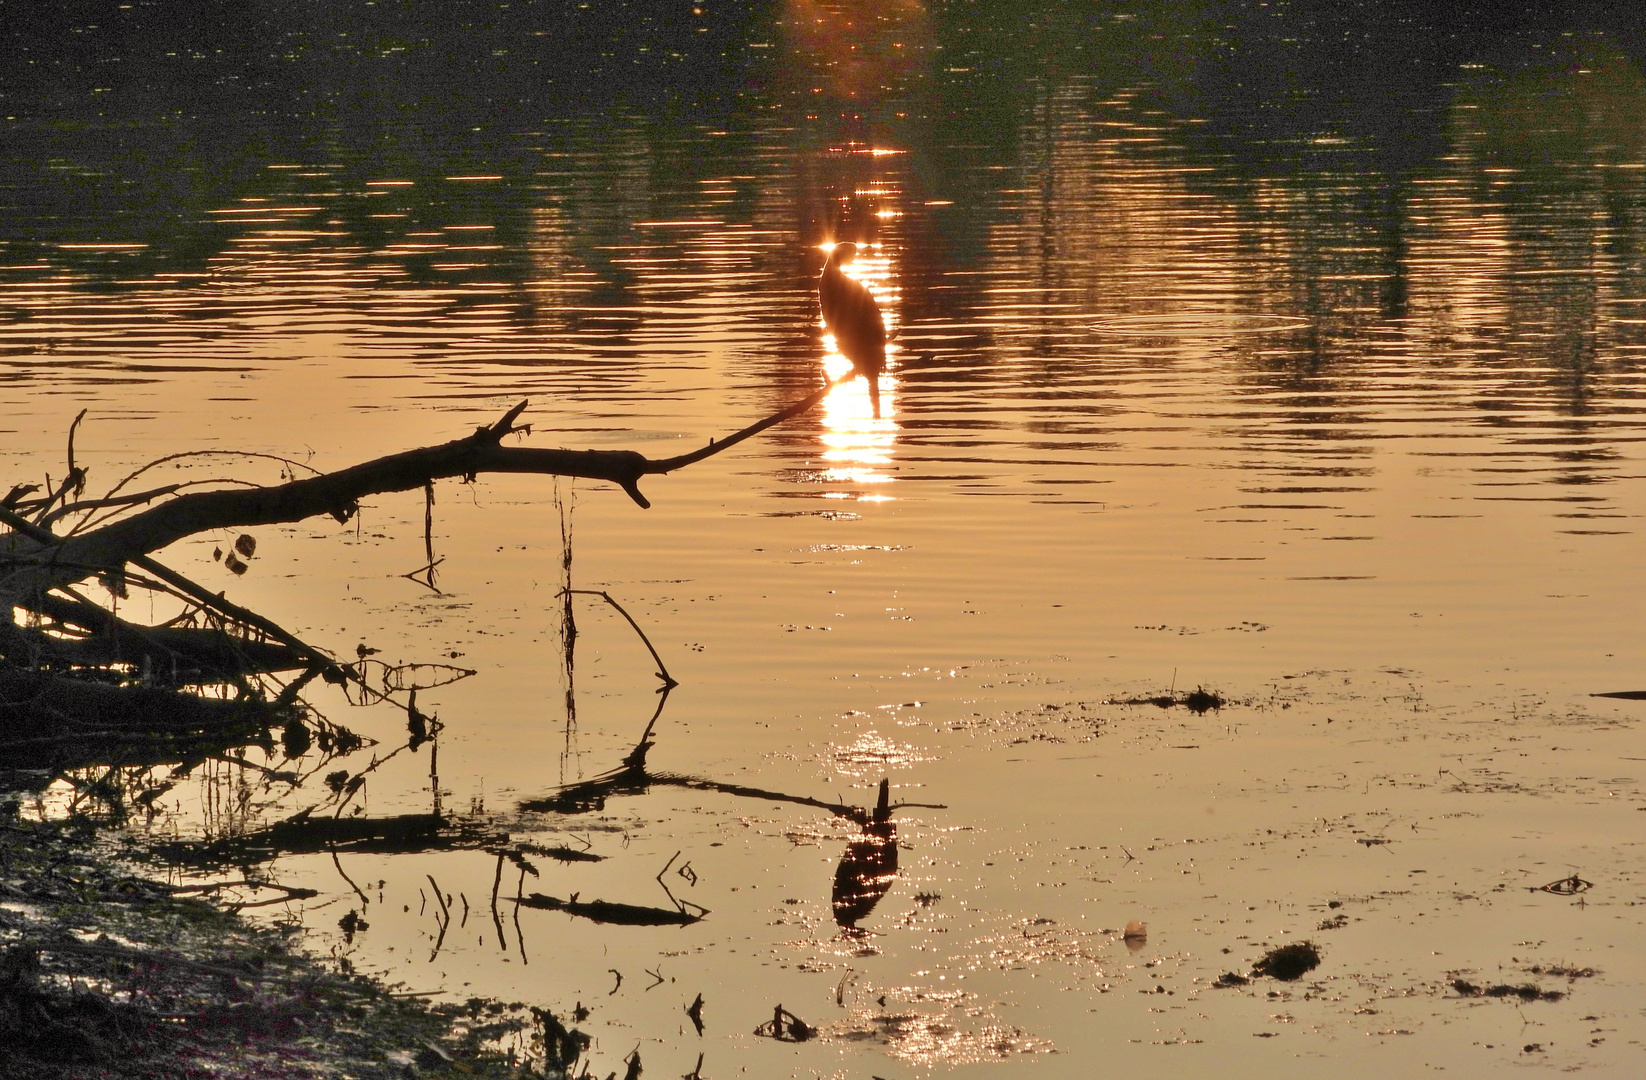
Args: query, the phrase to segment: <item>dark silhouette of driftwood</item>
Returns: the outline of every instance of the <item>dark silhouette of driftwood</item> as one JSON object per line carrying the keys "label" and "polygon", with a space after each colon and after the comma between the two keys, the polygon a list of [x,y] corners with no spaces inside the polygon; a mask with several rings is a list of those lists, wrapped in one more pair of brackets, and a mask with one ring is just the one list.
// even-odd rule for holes
{"label": "dark silhouette of driftwood", "polygon": [[[726,438],[685,454],[657,460],[633,451],[556,449],[503,445],[508,436],[529,434],[530,426],[518,424],[526,401],[468,437],[266,487],[246,486],[184,491],[190,484],[173,484],[124,495],[119,490],[146,470],[141,468],[101,498],[83,498],[87,471],[75,463],[74,436],[84,412],[69,427],[68,471],[60,483],[16,485],[0,503],[0,572],[0,670],[10,682],[0,682],[0,764],[17,765],[26,739],[81,738],[89,731],[145,728],[187,715],[195,726],[238,723],[264,707],[263,728],[278,724],[296,693],[267,696],[260,677],[290,670],[357,687],[365,700],[385,700],[395,689],[370,686],[361,665],[344,663],[273,622],[159,563],[152,554],[197,532],[295,522],[324,513],[346,522],[369,495],[422,489],[431,513],[433,481],[492,473],[544,474],[610,481],[647,508],[638,481],[692,465],[810,409],[836,384],[826,383],[810,395]],[[159,627],[135,624],[74,591],[78,583],[95,578],[117,597],[134,586],[179,598],[191,606],[180,619]],[[211,685],[235,687],[235,704],[202,698],[194,706],[186,695],[156,696],[182,687]],[[246,534],[225,562],[242,573],[256,543]],[[29,750],[24,757],[32,764],[55,759]],[[295,476],[298,464],[280,459],[285,473]],[[659,658],[660,677],[672,684]]]}
{"label": "dark silhouette of driftwood", "polygon": [[643,509],[651,505],[637,486],[643,476],[666,474],[703,460],[815,406],[834,384],[830,383],[798,402],[731,435],[692,452],[656,460],[634,451],[555,449],[501,445],[506,436],[531,432],[529,426],[515,423],[529,403],[521,402],[496,422],[463,439],[386,456],[334,472],[269,487],[181,493],[157,505],[80,534],[57,536],[7,510],[0,519],[16,531],[0,540],[0,558],[10,563],[10,572],[0,583],[0,597],[27,597],[105,570],[121,568],[190,535],[213,530],[295,522],[326,513],[343,522],[354,516],[360,500],[378,494],[424,489],[435,479],[472,478],[482,473],[515,473],[563,476],[610,481],[620,487]]}
{"label": "dark silhouette of driftwood", "polygon": [[0,761],[13,768],[63,770],[94,764],[149,765],[220,755],[232,747],[270,740],[270,729],[288,722],[296,711],[288,704],[252,698],[228,700],[141,686],[127,688],[85,680],[54,677],[46,673],[0,666]]}
{"label": "dark silhouette of driftwood", "polygon": [[671,925],[690,925],[701,920],[703,914],[683,909],[637,905],[599,900],[580,901],[575,893],[568,900],[537,893],[533,893],[513,899],[517,905],[532,908],[563,911],[571,915],[606,924],[642,926]]}

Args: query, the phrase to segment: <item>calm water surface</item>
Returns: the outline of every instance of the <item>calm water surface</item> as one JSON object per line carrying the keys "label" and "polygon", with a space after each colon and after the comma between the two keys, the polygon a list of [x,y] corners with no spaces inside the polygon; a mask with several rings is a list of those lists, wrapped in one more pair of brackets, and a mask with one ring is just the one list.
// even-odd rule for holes
{"label": "calm water surface", "polygon": [[[0,145],[0,455],[12,483],[59,470],[69,420],[95,486],[182,449],[258,450],[328,468],[462,435],[527,399],[532,444],[677,453],[775,410],[845,369],[815,310],[821,244],[850,238],[897,334],[877,420],[858,381],[772,434],[647,485],[650,511],[601,484],[492,476],[436,489],[437,593],[400,576],[425,563],[420,497],[380,496],[355,521],[266,530],[244,579],[212,560],[217,535],[178,544],[168,562],[339,653],[468,665],[479,674],[418,699],[446,725],[438,742],[372,772],[363,802],[374,815],[440,808],[538,845],[586,845],[603,863],[536,860],[514,890],[659,905],[659,881],[711,913],[688,928],[600,927],[551,910],[489,915],[497,859],[485,850],[282,858],[269,872],[322,896],[284,910],[316,948],[418,990],[591,1011],[595,1068],[611,1072],[636,1045],[649,1071],[812,1077],[1004,1071],[1084,1077],[1096,1058],[1138,1070],[1387,1076],[1429,1067],[1638,1069],[1644,1008],[1639,704],[1587,696],[1646,684],[1643,438],[1646,434],[1646,80],[1634,28],[1579,14],[1520,22],[1238,4],[1051,7],[998,19],[940,6],[796,2],[739,13],[457,5],[445,22],[408,10],[295,27],[253,20],[223,37],[175,30],[143,4],[15,44]],[[855,934],[839,931],[828,900],[837,862],[859,828],[820,810],[723,791],[661,787],[576,814],[521,807],[618,765],[657,706],[650,657],[617,612],[584,595],[569,696],[557,592],[567,531],[574,587],[608,590],[644,627],[679,685],[657,720],[654,769],[867,807],[885,776],[900,810],[901,875]],[[193,772],[150,827],[189,836],[246,828],[324,801],[318,777],[295,791],[227,766]],[[1559,1003],[1514,1006],[1457,997],[1451,979],[1519,983],[1549,964],[1598,968]],[[1311,935],[1327,952],[1316,982],[1212,990],[1271,946]],[[403,718],[316,694],[317,709],[381,742],[346,765],[357,770],[404,740]],[[1116,702],[1198,686],[1228,701],[1205,715]],[[779,1002],[825,1033],[797,1046],[753,1034]],[[211,457],[175,475],[277,481],[275,466]],[[1576,871],[1597,882],[1583,904],[1528,889]],[[427,876],[470,913],[442,934]],[[707,1031],[697,1035],[682,1010],[701,992]]]}

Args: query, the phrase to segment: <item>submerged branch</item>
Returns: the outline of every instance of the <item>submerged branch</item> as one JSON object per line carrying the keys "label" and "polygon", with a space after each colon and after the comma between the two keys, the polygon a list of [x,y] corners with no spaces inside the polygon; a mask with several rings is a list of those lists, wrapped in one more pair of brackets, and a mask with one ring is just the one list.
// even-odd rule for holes
{"label": "submerged branch", "polygon": [[481,825],[426,813],[410,813],[381,818],[320,816],[305,811],[249,835],[225,838],[206,844],[179,842],[162,846],[165,855],[178,861],[204,864],[263,861],[284,854],[312,854],[334,852],[379,854],[454,849],[487,849],[507,839]]}

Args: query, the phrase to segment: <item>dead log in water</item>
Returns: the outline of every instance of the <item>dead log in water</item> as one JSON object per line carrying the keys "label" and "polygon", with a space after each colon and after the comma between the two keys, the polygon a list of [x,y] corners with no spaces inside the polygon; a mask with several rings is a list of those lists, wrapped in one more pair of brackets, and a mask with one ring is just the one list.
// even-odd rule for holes
{"label": "dead log in water", "polygon": [[[181,483],[123,495],[119,484],[103,497],[82,499],[87,472],[74,462],[74,426],[70,430],[67,475],[34,499],[38,485],[18,484],[0,500],[0,665],[12,682],[0,684],[0,765],[55,760],[26,749],[74,730],[151,729],[230,722],[255,714],[263,692],[258,676],[300,669],[333,682],[359,685],[368,700],[384,700],[389,692],[367,685],[361,670],[302,640],[276,623],[162,565],[153,554],[198,532],[297,522],[323,513],[347,522],[367,496],[432,488],[435,480],[491,473],[539,474],[602,480],[616,484],[643,508],[650,505],[637,486],[643,476],[665,474],[698,462],[817,405],[834,384],[828,383],[800,401],[723,439],[686,454],[655,460],[633,451],[553,449],[502,445],[506,437],[531,433],[517,422],[527,402],[463,439],[382,457],[341,470],[268,486],[183,492]],[[151,627],[131,622],[80,595],[75,587],[95,579],[116,597],[135,587],[171,596],[190,606],[180,621]],[[237,700],[232,706],[203,696],[166,694],[180,686],[233,686]],[[256,543],[246,534],[237,545],[248,558]],[[288,694],[261,705],[288,708]],[[231,569],[246,565],[231,551]]]}
{"label": "dead log in water", "polygon": [[271,729],[289,723],[299,711],[288,703],[251,698],[229,700],[142,686],[127,687],[0,666],[0,761],[10,768],[64,770],[92,764],[151,765],[223,753],[227,748],[257,743],[272,745]]}
{"label": "dead log in water", "polygon": [[566,900],[538,893],[530,893],[513,901],[520,906],[548,910],[556,910],[601,923],[632,926],[689,925],[701,920],[703,914],[682,909],[637,905],[599,900],[580,901],[576,893]]}
{"label": "dead log in water", "polygon": [[28,608],[43,618],[41,626],[19,626],[12,621],[0,622],[0,656],[29,659],[31,668],[56,671],[121,668],[176,686],[221,683],[244,675],[305,669],[310,661],[304,654],[281,643],[234,634],[220,626],[139,626],[75,594],[48,593],[35,597]]}
{"label": "dead log in water", "polygon": [[20,517],[13,509],[0,510],[0,518],[15,531],[0,536],[0,566],[9,572],[0,580],[0,602],[8,598],[31,610],[31,598],[103,571],[119,570],[185,537],[208,531],[295,522],[324,514],[346,522],[357,511],[360,500],[373,495],[424,489],[436,479],[472,478],[482,473],[540,474],[603,480],[619,485],[641,508],[651,505],[637,487],[642,476],[667,474],[718,453],[775,424],[802,413],[820,401],[832,383],[821,390],[717,443],[667,459],[652,459],[634,451],[552,449],[501,445],[506,436],[530,433],[530,425],[515,425],[528,403],[521,402],[496,422],[463,439],[383,457],[337,471],[269,487],[228,489],[173,495],[157,505],[79,534],[58,536]]}

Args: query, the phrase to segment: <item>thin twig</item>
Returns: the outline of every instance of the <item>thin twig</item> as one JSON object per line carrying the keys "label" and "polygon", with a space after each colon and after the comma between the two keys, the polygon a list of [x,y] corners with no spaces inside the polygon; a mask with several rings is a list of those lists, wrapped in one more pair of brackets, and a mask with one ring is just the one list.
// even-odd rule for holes
{"label": "thin twig", "polygon": [[436,899],[439,904],[446,921],[449,922],[450,914],[449,908],[437,883],[431,874],[425,874],[434,890]]}
{"label": "thin twig", "polygon": [[70,426],[67,438],[67,463],[69,476],[75,479],[74,495],[77,497],[83,493],[85,484],[85,471],[75,466],[74,443],[76,430],[87,414],[87,409],[83,408],[77,415]]}
{"label": "thin twig", "polygon": [[147,502],[164,495],[171,494],[187,486],[209,483],[217,483],[225,481],[204,481],[181,482],[123,496],[78,501],[66,504],[49,514],[41,520],[41,524],[48,527],[58,519],[68,514],[113,506],[126,506]]}
{"label": "thin twig", "polygon": [[857,373],[855,368],[838,379],[826,381],[818,390],[780,411],[762,419],[726,437],[717,443],[713,439],[705,446],[697,450],[671,458],[647,462],[644,472],[651,474],[664,474],[708,458],[774,426],[803,414],[820,402],[836,387],[854,377]]}
{"label": "thin twig", "polygon": [[428,569],[432,569],[436,562],[432,542],[432,514],[434,503],[434,493],[433,482],[430,480],[425,482],[424,488],[425,494],[425,544]]}
{"label": "thin twig", "polygon": [[184,451],[164,456],[147,463],[125,477],[105,494],[105,498],[114,496],[127,484],[145,472],[165,463],[191,457],[224,456],[272,460],[293,468],[304,469],[317,476],[321,475],[320,471],[307,464],[273,454],[249,451],[212,449]]}
{"label": "thin twig", "polygon": [[523,933],[520,923],[520,910],[522,906],[523,890],[523,882],[527,871],[522,865],[517,883],[517,893],[513,917],[517,938],[517,943],[521,959],[523,965],[528,965],[529,961],[524,948]]}
{"label": "thin twig", "polygon": [[659,669],[657,675],[665,684],[663,691],[671,690],[679,685],[669,674],[657,651],[635,619],[607,592],[602,590],[563,589],[562,594],[589,595],[601,596],[625,618],[643,641]]}
{"label": "thin twig", "polygon": [[499,851],[497,855],[497,861],[490,907],[496,929],[499,936],[500,946],[506,953],[507,943],[497,906],[502,870],[505,857],[504,852]]}
{"label": "thin twig", "polygon": [[334,848],[331,853],[335,867],[340,876],[349,884],[351,888],[362,900],[364,906],[369,906],[371,902],[369,898],[343,869],[337,852]]}
{"label": "thin twig", "polygon": [[[73,511],[86,511],[87,515],[66,531],[65,536],[75,536],[95,526],[99,526],[116,518],[127,508],[140,502],[146,503],[162,494],[174,494],[183,489],[211,485],[238,486],[253,489],[262,489],[264,485],[231,477],[221,477],[191,481],[186,481],[130,496],[122,496],[77,502],[72,506]],[[91,509],[118,507],[103,515],[93,518],[90,514]],[[72,511],[70,507],[66,506],[50,516],[53,521]]]}

